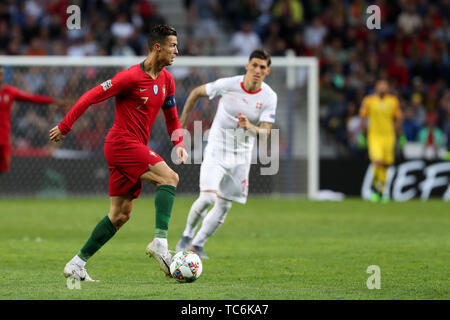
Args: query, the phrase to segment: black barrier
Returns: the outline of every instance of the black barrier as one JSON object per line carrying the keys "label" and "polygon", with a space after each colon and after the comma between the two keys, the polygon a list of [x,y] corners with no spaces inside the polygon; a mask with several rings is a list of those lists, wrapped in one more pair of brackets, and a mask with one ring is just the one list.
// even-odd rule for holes
{"label": "black barrier", "polygon": [[[109,173],[107,164],[102,154],[93,158],[81,159],[57,159],[25,157],[15,157],[12,162],[11,171],[1,176],[0,181],[0,196],[28,196],[61,197],[77,195],[107,196]],[[388,186],[387,191],[392,199],[396,201],[404,201],[414,198],[420,198],[425,200],[431,197],[450,200],[450,161],[435,161],[414,160],[398,162],[388,170]],[[320,189],[327,189],[343,193],[348,196],[368,197],[372,177],[369,160],[347,159],[321,159],[320,164]],[[290,174],[286,169],[286,161],[280,160],[280,169],[277,175],[269,176],[261,175],[261,164],[252,165],[250,171],[249,195],[268,194],[286,194],[285,176]],[[177,193],[195,194],[199,192],[198,181],[200,167],[199,163],[172,167],[180,176],[180,182]],[[294,194],[306,195],[306,161],[296,160],[294,174],[295,187]],[[155,190],[154,186],[148,185],[143,188],[143,195],[152,195]]]}
{"label": "black barrier", "polygon": [[[431,197],[436,198],[441,198],[446,201],[450,201],[450,161],[437,161],[411,160],[397,163],[388,169],[386,194],[395,201],[406,201],[415,198],[426,200]],[[371,165],[367,160],[363,161],[355,159],[343,159],[335,160],[328,159],[320,161],[320,188],[341,192],[347,195],[368,198],[373,175]]]}
{"label": "black barrier", "polygon": [[[55,197],[78,196],[108,196],[109,169],[103,154],[95,157],[83,159],[52,159],[45,157],[14,157],[11,164],[11,170],[0,177],[0,196],[30,196]],[[184,193],[193,194],[199,192],[199,180],[200,164],[188,164],[190,165],[171,166],[180,176],[180,182],[177,189],[177,193]],[[273,193],[278,186],[276,176],[260,175],[261,164],[253,164],[250,170],[249,194],[255,194],[262,193],[266,194]],[[143,187],[142,195],[153,195],[156,189],[153,185],[148,184]],[[281,169],[279,174],[285,174]]]}

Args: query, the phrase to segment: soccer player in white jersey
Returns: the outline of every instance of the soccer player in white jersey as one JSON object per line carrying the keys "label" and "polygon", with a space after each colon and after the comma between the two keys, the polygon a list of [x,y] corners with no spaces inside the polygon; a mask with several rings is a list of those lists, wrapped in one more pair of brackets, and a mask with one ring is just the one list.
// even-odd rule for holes
{"label": "soccer player in white jersey", "polygon": [[[252,151],[257,135],[269,136],[270,130],[275,120],[277,97],[276,93],[263,81],[270,72],[271,57],[265,50],[255,50],[250,55],[245,74],[227,78],[222,78],[195,88],[190,94],[186,102],[180,120],[182,127],[186,127],[188,118],[200,97],[206,97],[210,99],[220,97],[218,108],[211,127],[200,171],[200,194],[198,198],[193,204],[188,215],[186,227],[176,247],[177,251],[190,249],[199,254],[200,258],[207,258],[204,250],[204,246],[208,238],[212,236],[223,223],[234,201],[245,204],[247,199],[248,187],[248,181]],[[195,231],[202,220],[202,226],[194,237]],[[212,204],[212,210],[207,211]]]}

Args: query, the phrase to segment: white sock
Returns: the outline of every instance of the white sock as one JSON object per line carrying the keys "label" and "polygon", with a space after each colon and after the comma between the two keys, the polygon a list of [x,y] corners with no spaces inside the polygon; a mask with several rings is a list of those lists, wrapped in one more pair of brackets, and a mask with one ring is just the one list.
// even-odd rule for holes
{"label": "white sock", "polygon": [[78,255],[76,255],[71,259],[71,263],[72,262],[83,268],[85,267],[86,261],[82,260]]}
{"label": "white sock", "polygon": [[211,192],[200,192],[199,198],[193,203],[189,212],[185,229],[182,235],[191,238],[194,236],[195,231],[200,223],[206,215],[207,211],[210,206],[214,204],[214,203],[217,198],[216,194]]}
{"label": "white sock", "polygon": [[206,242],[218,229],[223,223],[229,210],[231,209],[232,203],[231,201],[221,199],[218,197],[212,209],[210,210],[205,218],[199,231],[193,240],[192,243],[193,246],[198,246],[203,247]]}
{"label": "white sock", "polygon": [[168,243],[167,238],[160,238],[156,237],[155,236],[154,241],[157,241],[159,244],[160,245],[164,247],[164,248],[168,248]]}

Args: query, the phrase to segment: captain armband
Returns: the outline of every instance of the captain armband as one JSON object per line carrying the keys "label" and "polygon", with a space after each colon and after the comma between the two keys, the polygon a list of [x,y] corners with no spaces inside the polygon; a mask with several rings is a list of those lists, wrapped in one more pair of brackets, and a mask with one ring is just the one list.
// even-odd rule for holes
{"label": "captain armband", "polygon": [[170,96],[168,96],[165,100],[162,107],[164,109],[169,109],[175,107],[176,107],[176,100],[174,95]]}

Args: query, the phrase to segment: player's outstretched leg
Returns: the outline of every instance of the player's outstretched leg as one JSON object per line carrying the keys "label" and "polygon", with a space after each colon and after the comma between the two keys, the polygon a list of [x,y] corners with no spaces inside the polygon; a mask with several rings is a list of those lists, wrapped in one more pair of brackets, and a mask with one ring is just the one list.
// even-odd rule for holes
{"label": "player's outstretched leg", "polygon": [[89,258],[105,244],[116,232],[116,230],[112,224],[108,216],[105,216],[96,226],[93,231],[91,235],[85,244],[75,257],[70,260],[66,265],[64,269],[64,276],[67,278],[72,277],[80,281],[91,281],[96,282],[88,274],[85,268],[85,265]]}
{"label": "player's outstretched leg", "polygon": [[377,202],[381,201],[382,203],[386,203],[390,201],[388,197],[384,195],[386,184],[387,170],[388,166],[387,165],[375,164],[374,167],[374,176],[372,186],[372,192],[369,200],[372,202]]}
{"label": "player's outstretched leg", "polygon": [[156,222],[155,237],[151,243],[147,246],[146,251],[148,255],[153,257],[158,261],[161,270],[168,275],[170,274],[170,264],[171,256],[168,250],[167,233],[173,205],[175,198],[176,187],[169,185],[162,185],[157,188],[155,196]]}
{"label": "player's outstretched leg", "polygon": [[147,255],[154,258],[159,264],[160,268],[166,275],[170,275],[170,268],[171,255],[169,252],[167,238],[169,223],[172,211],[173,204],[175,200],[176,188],[180,179],[177,174],[163,161],[157,163],[153,166],[149,165],[150,170],[145,173],[140,178],[157,185],[157,190],[155,194],[155,221],[155,236],[152,242],[147,245],[146,250]]}
{"label": "player's outstretched leg", "polygon": [[88,274],[84,266],[86,262],[80,258],[77,255],[69,261],[65,266],[64,271],[64,276],[67,278],[71,278],[75,279],[79,281],[85,281],[96,282],[99,280],[93,280]]}
{"label": "player's outstretched leg", "polygon": [[209,238],[213,235],[224,222],[227,214],[230,209],[232,205],[232,201],[224,199],[225,198],[218,197],[212,209],[208,213],[205,218],[200,229],[196,235],[192,242],[191,250],[197,253],[203,260],[208,258],[204,251],[204,245]]}
{"label": "player's outstretched leg", "polygon": [[372,184],[371,187],[371,194],[369,200],[370,201],[374,203],[380,201],[381,195],[379,191],[380,184],[379,177],[379,165],[375,164],[373,164],[374,171]]}
{"label": "player's outstretched leg", "polygon": [[386,165],[382,165],[384,166],[380,166],[378,176],[379,181],[380,185],[379,191],[381,195],[381,203],[388,203],[389,201],[389,197],[385,195],[386,184],[387,172],[388,166]]}
{"label": "player's outstretched leg", "polygon": [[111,197],[111,205],[110,212],[96,225],[89,238],[81,249],[66,265],[64,269],[64,276],[67,278],[71,277],[81,281],[98,281],[92,279],[88,274],[85,268],[86,262],[105,244],[113,237],[119,228],[129,220],[133,204],[133,199],[129,196],[119,196],[117,197]]}
{"label": "player's outstretched leg", "polygon": [[200,223],[206,215],[208,208],[213,205],[217,197],[215,192],[200,192],[200,194],[196,201],[192,205],[188,215],[186,226],[182,236],[178,242],[176,246],[176,251],[185,250],[189,248],[191,241],[194,235],[195,231]]}

